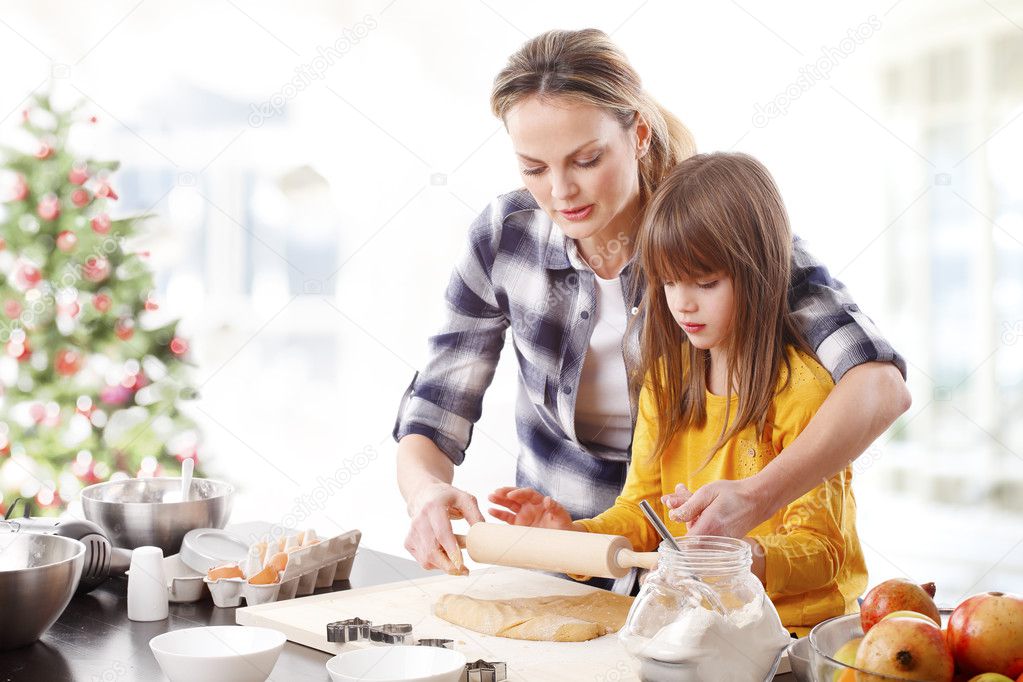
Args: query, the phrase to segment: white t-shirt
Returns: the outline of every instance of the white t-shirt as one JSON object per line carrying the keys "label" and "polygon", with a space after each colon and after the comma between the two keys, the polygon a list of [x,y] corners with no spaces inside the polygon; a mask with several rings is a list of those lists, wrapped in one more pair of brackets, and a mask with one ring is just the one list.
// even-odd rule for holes
{"label": "white t-shirt", "polygon": [[589,344],[584,360],[575,411],[576,435],[580,442],[623,452],[629,448],[632,436],[631,413],[627,375],[622,346],[628,315],[620,278],[608,280],[596,276],[596,312]]}

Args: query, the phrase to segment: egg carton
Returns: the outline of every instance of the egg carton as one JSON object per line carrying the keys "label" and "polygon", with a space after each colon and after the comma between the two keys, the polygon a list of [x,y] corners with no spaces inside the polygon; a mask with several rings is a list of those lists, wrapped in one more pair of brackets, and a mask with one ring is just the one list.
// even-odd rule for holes
{"label": "egg carton", "polygon": [[322,539],[316,544],[289,550],[287,567],[278,574],[278,582],[271,584],[251,584],[243,578],[221,578],[213,581],[204,576],[202,580],[210,591],[215,605],[219,607],[239,607],[243,599],[250,606],[312,594],[316,588],[330,587],[334,582],[349,579],[361,537],[361,531],[353,530],[328,539]]}

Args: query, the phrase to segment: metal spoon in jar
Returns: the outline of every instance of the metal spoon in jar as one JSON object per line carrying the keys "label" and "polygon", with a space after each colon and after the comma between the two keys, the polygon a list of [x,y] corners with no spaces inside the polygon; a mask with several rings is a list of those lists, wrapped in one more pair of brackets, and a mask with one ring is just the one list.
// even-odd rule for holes
{"label": "metal spoon in jar", "polygon": [[[674,551],[681,552],[679,545],[646,499],[640,501],[640,506],[645,516],[665,543]],[[691,580],[695,583],[694,587],[699,591],[712,609],[723,615],[727,612],[716,591],[705,583],[700,577],[694,574],[688,574],[685,579]]]}

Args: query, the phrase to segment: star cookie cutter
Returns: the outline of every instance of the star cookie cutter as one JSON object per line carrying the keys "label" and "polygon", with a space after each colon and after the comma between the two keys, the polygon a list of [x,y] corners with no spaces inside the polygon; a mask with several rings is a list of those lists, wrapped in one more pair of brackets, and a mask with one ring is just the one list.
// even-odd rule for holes
{"label": "star cookie cutter", "polygon": [[454,649],[454,640],[441,638],[425,638],[423,639],[419,639],[416,643],[417,646],[425,646],[441,648]]}
{"label": "star cookie cutter", "polygon": [[395,645],[410,645],[413,643],[412,630],[413,626],[410,624],[385,624],[371,627],[369,632],[371,641]]}
{"label": "star cookie cutter", "polygon": [[465,671],[462,678],[462,682],[501,682],[507,679],[507,667],[505,662],[489,662],[481,659],[474,662],[467,663]]}

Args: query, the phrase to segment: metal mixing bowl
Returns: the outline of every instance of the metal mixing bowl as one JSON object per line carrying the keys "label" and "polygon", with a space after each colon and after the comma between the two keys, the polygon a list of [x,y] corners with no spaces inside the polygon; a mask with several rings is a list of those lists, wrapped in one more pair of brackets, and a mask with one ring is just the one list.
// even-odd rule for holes
{"label": "metal mixing bowl", "polygon": [[62,614],[77,588],[86,550],[86,546],[77,540],[53,535],[18,532],[0,532],[0,603],[3,607],[4,624],[0,629],[0,651],[28,645],[36,641]]}
{"label": "metal mixing bowl", "polygon": [[210,479],[192,478],[188,502],[170,500],[180,500],[181,478],[138,478],[111,481],[86,487],[82,492],[81,499],[86,518],[98,524],[106,530],[115,546],[133,549],[140,546],[156,546],[161,548],[166,556],[179,552],[184,535],[194,528],[223,528],[230,516],[234,490],[233,485]]}

